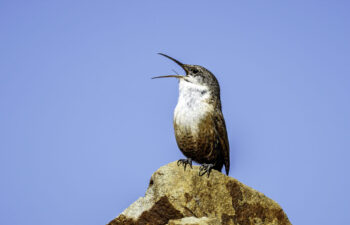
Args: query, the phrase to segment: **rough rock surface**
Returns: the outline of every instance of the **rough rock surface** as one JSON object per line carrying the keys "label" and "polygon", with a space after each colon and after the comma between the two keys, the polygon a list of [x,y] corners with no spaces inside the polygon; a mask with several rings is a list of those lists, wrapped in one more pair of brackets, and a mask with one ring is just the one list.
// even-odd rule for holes
{"label": "rough rock surface", "polygon": [[168,225],[205,225],[219,225],[221,224],[219,219],[215,218],[201,217],[202,218],[190,217],[183,217],[185,218],[174,220],[169,220]]}
{"label": "rough rock surface", "polygon": [[171,225],[218,224],[246,225],[251,224],[267,224],[271,225],[284,224],[291,224],[283,210],[278,204],[261,193],[241,183],[235,179],[227,176],[215,170],[212,171],[209,178],[206,175],[202,177],[198,176],[199,166],[193,166],[193,169],[187,167],[185,172],[182,166],[178,167],[176,161],[158,169],[152,176],[145,197],[140,198],[132,204],[116,218],[109,223],[109,225],[134,224],[167,224]]}

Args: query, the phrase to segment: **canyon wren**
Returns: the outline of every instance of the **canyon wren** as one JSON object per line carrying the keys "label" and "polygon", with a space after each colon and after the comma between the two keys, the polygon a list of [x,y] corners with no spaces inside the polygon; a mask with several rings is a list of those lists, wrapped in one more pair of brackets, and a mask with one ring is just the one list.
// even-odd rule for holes
{"label": "canyon wren", "polygon": [[159,54],[170,59],[179,65],[187,74],[183,76],[179,75],[170,75],[153,77],[152,79],[159,78],[177,78],[179,81],[179,95],[178,102],[174,111],[173,123],[175,132],[176,141],[178,146],[181,151],[187,158],[178,160],[178,165],[183,164],[185,171],[188,164],[192,169],[192,160],[200,164],[199,176],[206,174],[209,176],[212,168],[221,172],[224,164],[226,173],[228,176],[230,165],[229,143],[228,139],[225,122],[222,111],[220,96],[220,86],[215,76],[210,71],[203,67],[198,65],[194,65],[184,64],[173,58],[160,52]]}

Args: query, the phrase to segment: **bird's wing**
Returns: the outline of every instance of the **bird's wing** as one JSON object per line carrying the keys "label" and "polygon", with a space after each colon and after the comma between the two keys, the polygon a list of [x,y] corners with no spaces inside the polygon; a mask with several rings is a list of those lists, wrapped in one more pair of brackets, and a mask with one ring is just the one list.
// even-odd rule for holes
{"label": "bird's wing", "polygon": [[215,128],[221,147],[221,153],[224,159],[225,170],[227,175],[228,175],[230,167],[230,154],[229,143],[226,128],[225,121],[222,113],[220,110],[216,110],[219,112],[215,113],[214,119],[215,127]]}

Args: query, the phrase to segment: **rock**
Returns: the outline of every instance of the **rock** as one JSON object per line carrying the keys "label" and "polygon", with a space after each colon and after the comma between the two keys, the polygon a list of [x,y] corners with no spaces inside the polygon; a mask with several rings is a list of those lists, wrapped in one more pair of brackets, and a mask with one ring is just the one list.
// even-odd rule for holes
{"label": "rock", "polygon": [[199,166],[193,166],[193,169],[187,167],[185,172],[182,166],[177,166],[177,162],[173,162],[158,169],[152,176],[145,197],[140,198],[132,204],[116,218],[109,223],[109,225],[134,224],[150,224],[154,225],[163,224],[181,225],[188,224],[231,224],[235,225],[262,224],[276,225],[279,224],[291,224],[283,210],[278,204],[261,193],[241,183],[237,180],[212,169],[210,177],[204,176],[198,176]]}
{"label": "rock", "polygon": [[185,218],[174,220],[169,220],[168,225],[219,225],[221,224],[219,220],[220,219],[215,218],[201,217],[202,218],[190,217],[185,217]]}

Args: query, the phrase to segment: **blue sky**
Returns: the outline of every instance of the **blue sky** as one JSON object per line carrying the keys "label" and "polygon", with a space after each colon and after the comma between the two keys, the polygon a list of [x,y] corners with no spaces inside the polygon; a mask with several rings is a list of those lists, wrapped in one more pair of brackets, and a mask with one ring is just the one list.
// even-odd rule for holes
{"label": "blue sky", "polygon": [[163,52],[185,63],[205,66],[215,74],[221,84],[223,111],[226,120],[231,148],[231,176],[271,197],[282,206],[293,224],[344,224],[349,221],[350,195],[349,166],[350,132],[350,66],[350,4],[346,1],[87,1],[0,1],[0,169],[0,224],[86,224],[106,224],[139,197],[144,195],[150,176],[157,168],[182,157],[173,134],[172,117],[178,94],[177,80],[150,80],[152,76],[171,74],[173,69],[183,73],[177,65],[156,53]]}

